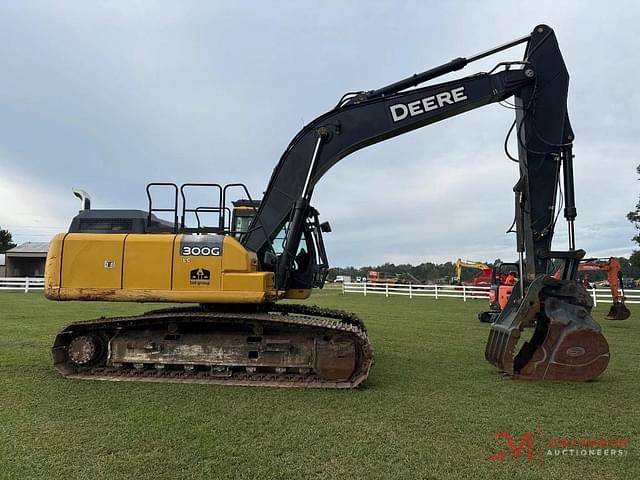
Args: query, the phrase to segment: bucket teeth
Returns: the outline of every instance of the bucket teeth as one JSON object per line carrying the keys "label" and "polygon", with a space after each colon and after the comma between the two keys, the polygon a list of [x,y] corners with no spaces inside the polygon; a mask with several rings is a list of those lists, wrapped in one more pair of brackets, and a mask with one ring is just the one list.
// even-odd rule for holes
{"label": "bucket teeth", "polygon": [[[591,301],[585,290],[575,282],[554,280],[549,277],[539,277],[530,286],[524,298],[513,297],[491,327],[485,353],[486,359],[500,371],[517,378],[525,379],[567,381],[587,381],[595,378],[606,370],[609,360],[609,348],[599,326],[591,317]],[[535,327],[531,338],[516,352],[524,328],[530,326]]]}

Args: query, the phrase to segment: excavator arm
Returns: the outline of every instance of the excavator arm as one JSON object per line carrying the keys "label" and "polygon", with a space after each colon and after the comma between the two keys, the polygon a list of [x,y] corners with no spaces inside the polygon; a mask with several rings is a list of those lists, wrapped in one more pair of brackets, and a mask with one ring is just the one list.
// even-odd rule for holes
{"label": "excavator arm", "polygon": [[[556,189],[559,178],[560,158],[564,158],[573,136],[568,120],[566,103],[568,84],[568,75],[553,30],[541,24],[530,35],[469,58],[459,58],[438,67],[377,90],[352,94],[343,98],[335,108],[311,122],[298,133],[285,151],[272,174],[257,215],[243,243],[248,249],[256,252],[264,267],[275,269],[277,288],[286,290],[309,211],[309,206],[314,187],[326,172],[341,159],[362,148],[486,105],[515,97],[516,111],[516,134],[518,138],[521,176],[519,185],[524,216],[523,233],[527,251],[528,270],[534,274],[547,273],[550,258],[549,251],[553,232]],[[470,62],[524,42],[527,46],[524,60],[500,64],[491,72],[477,74],[452,81],[409,90],[405,89],[458,69]],[[270,252],[270,246],[286,224],[287,232],[283,253],[276,259]]]}
{"label": "excavator arm", "polygon": [[[275,287],[282,292],[296,287],[295,265],[302,237],[308,238],[306,227],[312,217],[310,203],[314,187],[326,172],[341,159],[362,148],[486,105],[512,98],[516,116],[512,131],[517,140],[520,177],[515,187],[515,221],[519,259],[519,280],[507,304],[491,327],[485,353],[486,359],[501,371],[520,378],[563,380],[588,380],[596,377],[605,370],[609,360],[608,345],[597,324],[590,316],[592,305],[589,295],[575,280],[578,263],[585,252],[575,248],[574,224],[576,213],[574,196],[572,143],[574,138],[567,112],[568,74],[553,29],[540,24],[527,36],[468,58],[460,58],[374,91],[356,93],[343,97],[336,107],[308,124],[294,137],[275,168],[249,232],[242,239],[244,246],[256,253],[263,269],[275,271]],[[489,73],[480,73],[444,83],[409,89],[440,76],[461,69],[468,63],[525,42],[524,60],[499,64]],[[568,251],[550,251],[556,220],[556,194],[562,178],[564,195],[564,216],[568,224],[569,246]],[[273,253],[272,242],[284,227],[286,233],[283,252],[277,256]],[[534,334],[516,353],[524,328],[533,326]],[[564,263],[560,279],[549,276],[557,259]]]}

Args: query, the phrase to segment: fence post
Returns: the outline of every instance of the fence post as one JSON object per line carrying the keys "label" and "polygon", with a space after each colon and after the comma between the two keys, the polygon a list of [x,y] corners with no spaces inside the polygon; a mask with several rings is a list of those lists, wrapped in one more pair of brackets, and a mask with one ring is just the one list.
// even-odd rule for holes
{"label": "fence post", "polygon": [[597,295],[595,286],[593,287],[592,288],[592,293],[593,303],[594,307],[597,307]]}
{"label": "fence post", "polygon": [[436,284],[438,283],[434,284],[435,299],[438,299],[438,284]]}
{"label": "fence post", "polygon": [[25,280],[25,286],[24,293],[28,293],[29,289],[29,277],[26,277]]}
{"label": "fence post", "polygon": [[463,301],[466,302],[466,285],[463,285]]}
{"label": "fence post", "polygon": [[366,282],[365,281],[364,286],[363,292],[365,297],[367,296],[367,286],[368,282]]}
{"label": "fence post", "polygon": [[409,296],[411,300],[412,298],[412,285],[413,284],[409,283]]}
{"label": "fence post", "polygon": [[385,283],[385,295],[388,299],[389,294],[388,292],[389,284],[387,283]]}
{"label": "fence post", "polygon": [[345,284],[344,280],[341,284],[341,287],[342,295],[345,295]]}

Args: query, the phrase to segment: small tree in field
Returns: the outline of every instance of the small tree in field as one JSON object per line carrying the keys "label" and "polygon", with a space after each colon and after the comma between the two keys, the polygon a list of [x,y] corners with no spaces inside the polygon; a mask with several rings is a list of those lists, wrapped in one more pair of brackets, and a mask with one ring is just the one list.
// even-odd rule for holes
{"label": "small tree in field", "polygon": [[[640,230],[640,200],[639,200],[634,211],[629,212],[627,215],[628,220],[634,224],[636,228]],[[640,250],[635,250],[629,259],[631,263],[635,266],[640,268]],[[631,239],[639,245],[640,245],[640,233]],[[640,164],[637,168],[638,175],[640,173]]]}

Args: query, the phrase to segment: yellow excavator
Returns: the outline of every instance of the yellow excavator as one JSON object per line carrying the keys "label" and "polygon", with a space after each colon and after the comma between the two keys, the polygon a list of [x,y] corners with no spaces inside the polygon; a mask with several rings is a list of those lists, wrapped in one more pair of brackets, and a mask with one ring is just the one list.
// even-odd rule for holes
{"label": "yellow excavator", "polygon": [[462,275],[463,269],[475,269],[481,271],[473,281],[473,285],[484,286],[490,285],[492,268],[481,262],[458,258],[454,265],[454,281],[461,286],[462,282]]}
{"label": "yellow excavator", "polygon": [[[552,28],[540,24],[528,35],[467,58],[462,57],[379,89],[347,93],[335,107],[306,125],[291,141],[275,168],[262,198],[253,200],[244,185],[152,183],[147,186],[148,210],[92,210],[86,194],[78,192],[84,205],[67,232],[56,235],[50,245],[45,274],[45,296],[53,300],[181,303],[185,306],[152,310],[142,315],[102,318],[70,324],[57,335],[52,350],[54,367],[69,378],[329,388],[354,388],[366,380],[373,362],[372,348],[363,322],[353,313],[277,301],[306,298],[325,282],[328,266],[322,235],[331,230],[310,204],[315,185],[333,164],[362,148],[489,104],[512,99],[516,116],[511,132],[518,138],[520,178],[515,188],[520,282],[491,329],[485,353],[488,362],[515,378],[587,381],[603,373],[608,363],[608,345],[592,316],[590,298],[576,279],[576,268],[585,251],[575,249],[572,149],[573,135],[567,113],[568,75]],[[422,84],[487,56],[526,43],[524,59],[500,63],[490,71],[438,84]],[[565,211],[570,241],[568,251],[550,251],[555,223],[555,201],[562,167]],[[193,205],[191,192],[208,188],[211,204]],[[524,327],[535,324],[535,335],[515,353]],[[548,276],[554,259],[565,264],[560,280]],[[171,196],[171,206],[159,206],[153,200],[160,191]]]}

